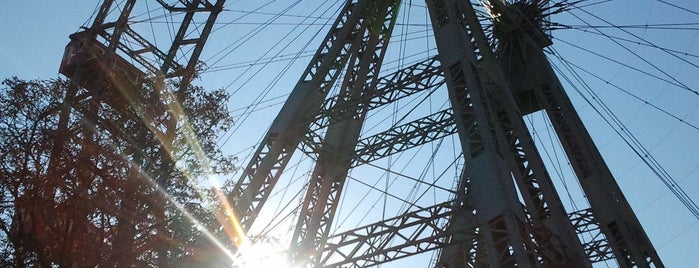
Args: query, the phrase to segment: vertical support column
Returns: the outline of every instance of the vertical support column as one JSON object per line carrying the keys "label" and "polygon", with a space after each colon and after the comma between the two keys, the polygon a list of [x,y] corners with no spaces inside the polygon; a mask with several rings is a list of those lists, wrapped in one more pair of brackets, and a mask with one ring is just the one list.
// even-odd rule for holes
{"label": "vertical support column", "polygon": [[[195,68],[205,44],[213,27],[219,13],[222,11],[225,0],[216,0],[216,3],[212,5],[208,0],[204,0],[205,9],[198,8],[202,0],[195,0],[191,2],[187,2],[186,13],[184,18],[169,50],[166,58],[161,67],[161,71],[164,76],[168,74],[169,69],[173,67],[173,63],[178,50],[184,45],[189,44],[194,44],[195,46],[184,70],[175,70],[176,72],[181,72],[182,78],[180,82],[180,89],[186,88],[195,74]],[[189,39],[185,39],[189,27],[193,22],[195,12],[210,12],[207,20],[198,38]]]}
{"label": "vertical support column", "polygon": [[92,26],[91,28],[95,28],[95,27],[103,24],[109,12],[114,1],[115,0],[104,0],[98,12],[93,21]]}
{"label": "vertical support column", "polygon": [[512,92],[518,96],[519,105],[528,112],[545,109],[553,125],[577,177],[590,204],[594,217],[608,241],[620,266],[625,267],[664,267],[635,215],[593,142],[543,52],[542,47],[550,43],[541,42],[540,36],[533,36],[530,32],[507,40],[502,46],[501,61],[509,79],[515,87]]}
{"label": "vertical support column", "polygon": [[545,108],[589,202],[595,218],[599,223],[602,231],[608,239],[617,261],[621,267],[664,267],[658,255],[616,182],[571,103],[541,50],[536,50],[531,46],[527,51],[528,56],[536,65],[543,67],[538,71],[544,73],[548,79],[546,83],[534,88],[534,92],[540,102]]}
{"label": "vertical support column", "polygon": [[227,196],[232,202],[243,229],[249,229],[266,200],[310,124],[313,118],[320,110],[323,101],[349,58],[349,52],[360,43],[361,39],[353,38],[361,34],[364,7],[368,1],[348,1],[301,78],[292,92],[248,165],[231,193]]}
{"label": "vertical support column", "polygon": [[[472,5],[463,1],[458,3],[467,14],[464,18],[465,22],[471,26],[475,44],[479,49],[475,52],[481,55],[479,70],[484,89],[489,96],[496,116],[495,121],[499,126],[506,141],[501,148],[504,153],[510,171],[526,206],[532,238],[536,243],[536,248],[533,254],[537,254],[542,264],[547,267],[591,267],[591,263],[588,259],[562,204],[559,196],[523,119],[521,110],[516,101],[511,88],[511,83],[521,83],[516,80],[508,81],[479,23]],[[489,1],[501,6],[500,10],[507,11],[509,7],[499,1]],[[502,16],[511,16],[521,11],[511,11]]]}
{"label": "vertical support column", "polygon": [[[449,94],[466,163],[470,167],[460,180],[470,182],[468,186],[476,213],[475,217],[479,227],[476,248],[476,256],[484,258],[489,267],[535,267],[539,266],[534,255],[530,254],[533,247],[528,229],[525,223],[522,207],[518,201],[510,173],[500,147],[504,141],[501,131],[492,124],[496,121],[486,93],[482,87],[478,71],[479,59],[478,50],[472,26],[465,23],[464,16],[476,16],[467,12],[454,0],[432,0],[427,2],[435,35],[437,46],[444,71]],[[465,267],[464,259],[440,259],[439,267]],[[447,251],[458,248],[453,247],[442,252],[442,256],[464,256],[462,254]]]}
{"label": "vertical support column", "polygon": [[[323,144],[318,153],[318,157],[300,213],[292,239],[291,256],[292,264],[303,266],[319,266],[320,257],[329,233],[348,171],[350,167],[367,110],[369,96],[373,95],[378,79],[379,70],[395,23],[396,15],[400,2],[396,0],[382,0],[380,1],[371,1],[365,8],[366,19],[363,21],[361,43],[357,50],[352,50],[348,70],[342,85],[338,100],[339,105],[347,105],[349,109],[338,115],[330,118],[330,123]],[[355,102],[354,106],[348,105]]]}

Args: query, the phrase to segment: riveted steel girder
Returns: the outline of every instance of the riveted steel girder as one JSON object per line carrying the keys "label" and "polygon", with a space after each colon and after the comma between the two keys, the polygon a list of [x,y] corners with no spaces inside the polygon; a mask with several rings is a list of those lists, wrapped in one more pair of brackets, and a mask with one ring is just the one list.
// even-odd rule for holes
{"label": "riveted steel girder", "polygon": [[[400,4],[399,0],[380,0],[367,3],[362,23],[361,42],[350,49],[351,57],[337,100],[338,104],[348,108],[342,110],[338,116],[329,117],[330,123],[323,142],[317,150],[316,164],[311,176],[307,192],[301,207],[297,224],[292,237],[291,254],[292,264],[296,266],[318,266],[321,252],[329,233],[340,198],[346,177],[352,160],[352,156],[358,140],[367,110],[365,100],[371,100],[363,95],[376,96],[374,92],[378,81],[381,64],[395,24],[397,11]],[[342,114],[349,114],[349,117]]]}
{"label": "riveted steel girder", "polygon": [[343,67],[349,59],[352,51],[361,44],[362,40],[354,37],[363,35],[364,12],[367,1],[347,1],[334,24],[292,92],[260,145],[238,181],[227,197],[232,201],[235,212],[243,229],[249,229],[264,204],[310,124],[314,115],[318,114],[325,99],[331,87],[339,76]]}

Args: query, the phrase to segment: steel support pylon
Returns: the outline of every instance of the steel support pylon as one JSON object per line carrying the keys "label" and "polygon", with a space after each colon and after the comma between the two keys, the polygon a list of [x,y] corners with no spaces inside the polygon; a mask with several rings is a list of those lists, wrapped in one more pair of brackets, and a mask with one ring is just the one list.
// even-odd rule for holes
{"label": "steel support pylon", "polygon": [[[367,267],[433,250],[440,250],[436,267],[591,267],[592,263],[615,258],[621,267],[663,267],[662,263],[574,110],[542,51],[550,42],[531,14],[540,14],[547,1],[489,1],[485,4],[494,15],[497,42],[488,39],[470,0],[428,0],[427,3],[439,56],[380,78],[378,74],[400,1],[349,0],[345,6],[229,196],[243,229],[250,228],[297,147],[316,161],[293,237],[290,256],[295,265],[317,267]],[[452,135],[457,133],[465,161],[454,199],[349,231],[330,235],[329,231],[348,170],[353,167]],[[566,211],[523,119],[523,115],[543,109],[547,111],[592,208],[571,212]],[[364,138],[359,135],[365,116],[369,110],[417,92],[443,85],[447,87],[451,108]],[[327,97],[329,89],[345,70],[338,96]],[[581,241],[581,235],[591,233],[593,241]],[[327,128],[324,138],[316,130]],[[496,25],[513,22],[521,23],[513,25]]]}

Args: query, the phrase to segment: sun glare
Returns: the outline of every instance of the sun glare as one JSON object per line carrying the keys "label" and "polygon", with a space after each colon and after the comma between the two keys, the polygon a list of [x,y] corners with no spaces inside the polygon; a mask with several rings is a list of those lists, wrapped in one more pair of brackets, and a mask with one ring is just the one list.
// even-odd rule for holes
{"label": "sun glare", "polygon": [[233,267],[240,268],[274,267],[277,268],[292,268],[292,267],[287,258],[287,250],[279,241],[272,239],[261,239],[263,240],[242,244],[233,260]]}

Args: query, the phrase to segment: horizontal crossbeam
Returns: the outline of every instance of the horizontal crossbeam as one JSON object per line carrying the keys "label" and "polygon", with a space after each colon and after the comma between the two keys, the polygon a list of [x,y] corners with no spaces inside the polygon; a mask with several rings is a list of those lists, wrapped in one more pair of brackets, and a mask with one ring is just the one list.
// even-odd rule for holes
{"label": "horizontal crossbeam", "polygon": [[[459,237],[448,232],[446,225],[449,219],[455,215],[456,211],[453,206],[454,202],[445,202],[396,217],[330,236],[323,252],[321,262],[324,267],[368,267],[433,250],[438,249],[461,242],[450,238]],[[594,237],[583,244],[587,256],[592,263],[613,259],[613,254],[604,235],[599,232],[599,228],[590,209],[586,209],[568,214],[569,218],[575,227],[577,236]],[[475,233],[477,227],[475,223],[464,229],[466,233]]]}
{"label": "horizontal crossbeam", "polygon": [[377,160],[402,151],[440,139],[453,134],[457,131],[454,121],[452,109],[447,109],[402,125],[394,127],[386,131],[363,139],[359,141],[356,151],[353,166]]}
{"label": "horizontal crossbeam", "polygon": [[443,75],[440,69],[440,64],[435,57],[422,61],[383,77],[379,79],[375,90],[371,90],[363,93],[361,97],[354,100],[342,102],[338,96],[334,96],[325,100],[322,105],[322,109],[319,114],[315,117],[309,130],[314,131],[327,127],[330,123],[331,116],[337,122],[347,119],[361,113],[364,109],[369,110],[375,109],[398,100],[426,90],[430,90],[438,87],[444,84],[444,80]]}
{"label": "horizontal crossbeam", "polygon": [[409,213],[370,225],[352,230],[330,237],[323,252],[321,262],[324,267],[364,267],[373,266],[393,260],[440,248],[458,241],[449,241],[445,238],[450,235],[446,232],[446,225],[453,212],[450,201]]}

